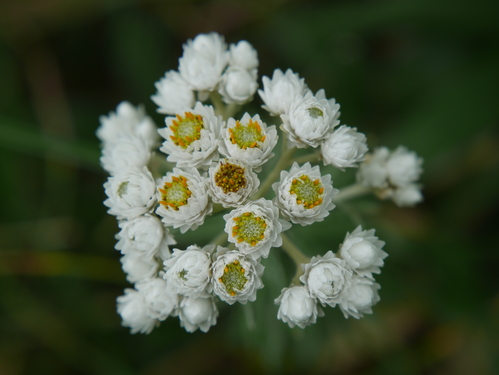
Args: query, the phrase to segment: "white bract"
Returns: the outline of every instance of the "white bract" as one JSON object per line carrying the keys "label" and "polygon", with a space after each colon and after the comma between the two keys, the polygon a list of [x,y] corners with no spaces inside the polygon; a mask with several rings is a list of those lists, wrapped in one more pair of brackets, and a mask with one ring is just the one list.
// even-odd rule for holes
{"label": "white bract", "polygon": [[244,40],[240,40],[237,44],[231,44],[229,51],[229,64],[232,66],[237,66],[249,70],[253,70],[258,68],[259,63],[257,51],[253,47],[250,43]]}
{"label": "white bract", "polygon": [[191,297],[207,297],[211,290],[210,278],[211,254],[215,245],[208,245],[202,248],[195,245],[191,245],[185,250],[174,249],[171,258],[164,261],[164,264],[166,272],[164,278],[175,293]]}
{"label": "white bract", "polygon": [[228,240],[236,245],[237,249],[255,259],[262,258],[267,258],[271,247],[278,247],[282,245],[282,240],[280,233],[290,228],[291,224],[283,220],[279,220],[279,212],[277,207],[270,201],[260,198],[259,200],[251,202],[243,206],[233,210],[228,214],[223,216],[226,222],[225,230],[228,234]]}
{"label": "white bract", "polygon": [[358,163],[364,160],[364,156],[368,149],[366,143],[366,138],[364,134],[356,131],[358,129],[343,125],[327,136],[321,146],[321,153],[325,165],[331,165],[342,170],[345,168],[356,167]]}
{"label": "white bract", "polygon": [[386,166],[388,174],[388,178],[391,184],[397,187],[403,187],[412,183],[418,180],[422,172],[421,166],[423,161],[421,157],[420,159],[415,152],[408,151],[405,147],[399,146],[396,150],[392,152],[387,161]]}
{"label": "white bract", "polygon": [[141,253],[145,257],[151,259],[160,253],[169,253],[169,246],[177,243],[170,234],[168,229],[163,227],[160,220],[156,216],[146,215],[127,221],[119,222],[120,231],[117,235],[117,240],[116,249],[121,251],[122,254]]}
{"label": "white bract", "polygon": [[381,273],[380,269],[384,264],[383,259],[389,255],[381,249],[385,246],[385,242],[380,240],[374,235],[375,231],[374,229],[366,230],[363,231],[361,226],[358,226],[351,234],[347,232],[345,239],[339,250],[339,254],[357,274],[371,278],[373,273]]}
{"label": "white bract", "polygon": [[178,72],[172,70],[165,73],[165,76],[155,83],[157,93],[150,98],[158,105],[157,113],[174,115],[187,108],[192,109],[195,103],[195,97],[194,92],[189,84],[182,77]]}
{"label": "white bract", "polygon": [[216,258],[212,264],[212,279],[213,291],[222,300],[232,305],[236,302],[245,304],[249,301],[255,301],[257,290],[263,288],[263,284],[261,278],[264,268],[261,264],[237,250],[229,251],[229,249],[219,246],[217,251]]}
{"label": "white bract", "polygon": [[181,75],[195,90],[202,91],[213,91],[220,81],[223,72],[228,62],[229,54],[223,36],[216,33],[201,34],[192,40],[188,40],[184,47],[183,55],[179,60],[179,71]]}
{"label": "white bract", "polygon": [[154,277],[158,272],[159,266],[156,260],[148,257],[141,253],[137,251],[137,252],[128,253],[121,257],[120,261],[122,264],[122,268],[126,275],[126,279],[131,283],[136,283],[148,278]]}
{"label": "white bract", "polygon": [[124,295],[117,298],[117,311],[122,319],[122,326],[130,328],[132,334],[138,333],[138,332],[147,334],[151,332],[158,323],[158,320],[152,317],[148,314],[149,310],[143,295],[134,289],[127,288]]}
{"label": "white bract", "polygon": [[148,315],[153,318],[162,321],[174,314],[175,310],[178,306],[179,302],[179,297],[166,282],[166,281],[161,278],[156,277],[152,278],[146,279],[134,285],[142,295],[145,303],[148,309],[147,314]]}
{"label": "white bract", "polygon": [[381,286],[377,283],[373,283],[373,281],[364,277],[354,276],[351,280],[351,284],[345,292],[342,300],[339,306],[346,318],[351,316],[357,319],[361,318],[365,314],[372,314],[372,306],[379,302],[380,298],[378,292]]}
{"label": "white bract", "polygon": [[338,119],[340,115],[339,111],[340,107],[333,99],[326,99],[325,90],[319,90],[315,96],[309,90],[304,97],[296,97],[284,114],[280,115],[283,122],[281,129],[287,133],[288,138],[292,145],[301,148],[310,147],[318,147],[325,138],[332,132],[334,127],[340,123]]}
{"label": "white bract", "polygon": [[273,73],[272,80],[265,76],[262,78],[263,86],[263,90],[259,90],[258,93],[265,104],[262,107],[271,113],[271,115],[281,115],[288,111],[289,107],[297,98],[302,98],[308,89],[303,78],[300,78],[298,74],[289,69],[284,73],[280,69],[276,69]]}
{"label": "white bract", "polygon": [[315,300],[313,299],[305,286],[294,286],[292,287],[282,289],[281,294],[275,301],[275,304],[279,304],[279,308],[277,318],[288,324],[291,329],[296,326],[303,328],[316,322],[317,317],[323,316],[324,314],[321,308],[317,306]]}
{"label": "white bract", "polygon": [[422,202],[423,200],[423,196],[421,192],[421,187],[416,184],[409,184],[398,188],[393,191],[392,199],[398,206],[402,207],[409,206],[409,207]]}
{"label": "white bract", "polygon": [[224,73],[219,88],[219,92],[224,102],[228,104],[234,103],[239,104],[243,104],[251,100],[258,87],[257,81],[257,74],[256,69],[252,71],[236,66],[230,66]]}
{"label": "white bract", "polygon": [[339,189],[332,188],[331,175],[321,176],[320,170],[318,166],[311,167],[309,162],[300,167],[294,162],[289,172],[283,170],[280,175],[280,181],[273,184],[272,187],[276,194],[274,201],[280,211],[283,218],[292,222],[303,226],[322,221],[328,216],[330,211],[335,207],[333,200]]}
{"label": "white bract", "polygon": [[218,142],[219,146],[219,152],[227,157],[236,159],[243,162],[257,172],[261,171],[261,166],[274,156],[272,151],[278,140],[277,131],[275,126],[267,127],[265,123],[261,121],[260,116],[256,115],[252,117],[246,112],[240,120],[229,118],[227,125],[221,132],[221,138]]}
{"label": "white bract", "polygon": [[151,155],[151,145],[143,139],[135,136],[131,136],[123,137],[119,143],[109,143],[104,145],[102,152],[102,156],[100,159],[102,166],[110,175],[115,175],[134,168],[141,168],[148,165]]}
{"label": "white bract", "polygon": [[333,307],[342,302],[345,292],[350,287],[352,276],[352,271],[344,260],[337,257],[332,251],[328,251],[324,256],[316,256],[311,259],[309,263],[301,265],[305,274],[299,278],[308,288],[312,297],[317,298],[322,305],[328,305]]}
{"label": "white bract", "polygon": [[260,183],[259,179],[249,166],[244,163],[232,158],[222,159],[216,164],[209,168],[208,192],[214,202],[222,204],[224,208],[231,207],[235,207],[240,206],[246,203],[250,196],[256,192]]}
{"label": "white bract", "polygon": [[183,170],[174,167],[173,172],[169,172],[163,178],[159,184],[158,189],[158,200],[159,204],[156,213],[162,217],[162,222],[167,226],[172,226],[179,229],[183,233],[190,229],[195,230],[198,226],[203,224],[206,216],[212,212],[212,205],[206,192],[206,179],[200,175],[196,169],[192,168],[185,168]]}
{"label": "white bract", "polygon": [[134,167],[109,178],[104,185],[106,195],[109,197],[103,203],[109,208],[108,213],[117,216],[118,219],[131,219],[146,213],[150,211],[156,202],[156,195],[155,191],[156,187],[151,174],[147,167],[140,168]]}
{"label": "white bract", "polygon": [[202,298],[202,297],[197,298],[191,297],[183,297],[180,302],[179,315],[181,326],[185,328],[187,332],[193,332],[199,329],[204,332],[208,332],[211,326],[215,325],[217,321],[218,313],[213,297]]}
{"label": "white bract", "polygon": [[176,163],[178,167],[184,167],[207,168],[211,162],[218,159],[217,144],[221,128],[224,124],[220,116],[216,116],[212,106],[205,106],[201,103],[197,102],[193,110],[180,111],[175,117],[167,117],[165,120],[167,127],[158,129],[158,132],[165,140],[160,148],[161,151],[168,155],[167,160],[170,162]]}

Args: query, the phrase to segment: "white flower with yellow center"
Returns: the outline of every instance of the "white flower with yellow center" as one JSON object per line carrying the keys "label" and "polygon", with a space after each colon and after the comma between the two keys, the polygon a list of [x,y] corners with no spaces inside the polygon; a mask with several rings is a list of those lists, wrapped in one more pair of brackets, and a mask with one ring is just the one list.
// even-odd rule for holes
{"label": "white flower with yellow center", "polygon": [[153,318],[148,314],[149,310],[143,295],[134,289],[127,288],[124,295],[117,298],[117,311],[122,319],[122,326],[131,328],[131,334],[140,333],[149,334],[159,323],[157,319]]}
{"label": "white flower with yellow center", "polygon": [[290,328],[297,326],[303,329],[307,326],[315,323],[318,316],[320,317],[324,315],[324,313],[310,294],[305,286],[292,286],[292,287],[282,289],[281,295],[275,300],[275,304],[279,304],[279,308],[277,318],[288,324]]}
{"label": "white flower with yellow center", "polygon": [[239,251],[256,259],[261,257],[267,258],[271,247],[278,247],[282,245],[282,240],[280,233],[290,228],[291,224],[286,221],[279,219],[279,209],[270,201],[260,198],[259,200],[251,202],[243,206],[233,210],[224,216],[226,223],[225,230],[228,234],[228,240],[236,245]]}
{"label": "white flower with yellow center", "polygon": [[345,168],[356,167],[358,163],[364,160],[364,156],[368,149],[366,143],[366,138],[364,134],[356,131],[358,129],[343,125],[327,136],[321,147],[321,152],[325,165],[331,165],[342,170]]}
{"label": "white flower with yellow center", "polygon": [[258,93],[265,104],[262,106],[265,110],[269,111],[271,115],[281,115],[288,111],[289,107],[297,98],[301,98],[306,93],[307,89],[304,79],[299,77],[298,73],[293,73],[291,69],[288,69],[284,74],[280,69],[276,69],[273,73],[272,80],[265,76],[262,78],[263,86],[263,90],[259,90]]}
{"label": "white flower with yellow center", "polygon": [[144,108],[142,106],[136,107],[132,106],[129,102],[123,101],[117,107],[116,112],[112,112],[107,116],[101,116],[99,120],[101,124],[97,131],[97,137],[103,142],[105,149],[110,144],[115,144],[120,143],[123,138],[133,137],[137,137],[143,140],[149,145],[154,145],[158,138],[156,126],[150,117],[146,115]]}
{"label": "white flower with yellow center", "polygon": [[202,91],[213,91],[221,80],[222,74],[228,63],[229,55],[223,36],[213,32],[209,34],[200,34],[193,40],[188,40],[184,47],[183,55],[179,60],[179,71],[181,75],[195,90]]}
{"label": "white flower with yellow center", "polygon": [[174,249],[173,253],[171,258],[164,261],[165,271],[164,278],[175,293],[192,297],[207,297],[211,291],[210,277],[211,255],[214,249],[215,245],[208,245],[202,248],[195,245],[191,245],[185,250]]}
{"label": "white flower with yellow center", "polygon": [[241,105],[251,100],[258,87],[257,80],[257,69],[249,70],[236,66],[229,66],[223,75],[219,87],[219,92],[224,102],[228,104],[235,103]]}
{"label": "white flower with yellow center", "polygon": [[[147,258],[152,258],[157,255],[170,253],[169,246],[177,243],[170,234],[168,229],[164,227],[156,216],[150,215],[146,215],[127,221],[119,222],[120,231],[116,237],[118,241],[115,247],[123,254],[135,253],[136,252],[140,253]],[[165,257],[163,255],[159,257]]]}
{"label": "white flower with yellow center", "polygon": [[309,91],[302,97],[297,98],[290,106],[288,110],[280,116],[283,122],[281,129],[287,133],[288,138],[292,145],[299,148],[312,147],[318,147],[325,138],[332,132],[334,127],[340,123],[338,119],[340,114],[339,110],[340,106],[336,103],[334,99],[326,99],[325,90],[319,90],[315,96]]}
{"label": "white flower with yellow center", "polygon": [[263,288],[263,284],[261,278],[264,268],[261,264],[237,250],[229,251],[229,249],[219,246],[217,251],[216,258],[212,264],[212,279],[213,291],[224,301],[231,305],[237,302],[244,304],[249,301],[251,302],[256,299],[257,290]]}
{"label": "white flower with yellow center", "polygon": [[203,332],[208,332],[209,328],[217,323],[218,311],[213,297],[210,296],[206,298],[202,297],[194,298],[196,297],[183,297],[180,302],[179,311],[180,325],[188,332],[195,332],[198,328]]}
{"label": "white flower with yellow center", "polygon": [[351,233],[347,233],[344,241],[339,250],[339,256],[344,259],[353,270],[359,275],[372,278],[372,273],[380,274],[380,269],[384,264],[383,259],[389,255],[381,249],[385,246],[385,242],[378,239],[375,235],[375,230],[373,229],[363,231],[361,226],[359,226]]}
{"label": "white flower with yellow center", "polygon": [[292,222],[303,226],[322,221],[336,205],[332,201],[338,192],[338,189],[333,188],[330,175],[321,176],[319,166],[311,167],[309,162],[300,167],[294,162],[289,172],[285,171],[281,171],[280,181],[273,184],[272,187],[276,194],[274,200],[280,211],[283,218]]}
{"label": "white flower with yellow center", "polygon": [[155,319],[162,321],[175,314],[175,311],[179,304],[179,297],[166,282],[164,279],[156,277],[152,278],[146,279],[140,282],[135,284],[136,288],[143,297],[146,305],[148,308],[147,315]]}
{"label": "white flower with yellow center", "polygon": [[227,159],[222,159],[216,164],[210,167],[209,171],[208,188],[208,192],[214,202],[222,204],[225,208],[232,207],[236,207],[245,204],[249,197],[257,191],[260,182],[257,176],[248,165],[235,159],[229,158]]}
{"label": "white flower with yellow center", "polygon": [[134,167],[139,168],[145,167],[149,162],[151,155],[151,145],[143,139],[135,136],[126,136],[121,139],[119,143],[105,143],[102,152],[102,156],[100,159],[102,166],[110,175],[116,175]]}
{"label": "white flower with yellow center", "polygon": [[131,252],[133,253],[128,253],[121,257],[120,261],[122,264],[122,268],[126,275],[126,279],[131,283],[136,283],[148,278],[154,277],[157,273],[159,268],[158,262],[154,258],[150,258],[139,252]]}
{"label": "white flower with yellow center", "polygon": [[353,275],[352,271],[345,261],[335,256],[332,251],[328,251],[324,256],[316,256],[311,259],[309,263],[301,265],[305,274],[299,278],[308,288],[312,297],[316,298],[320,301],[322,305],[327,305],[334,307],[342,302],[351,282]]}
{"label": "white flower with yellow center", "polygon": [[147,167],[139,168],[135,167],[109,178],[104,184],[105,192],[108,197],[103,203],[109,208],[108,213],[117,216],[118,219],[131,219],[146,213],[151,210],[156,202],[156,196],[155,191],[156,187],[152,176]]}
{"label": "white flower with yellow center", "polygon": [[162,222],[167,226],[172,226],[179,229],[184,234],[188,229],[195,230],[198,226],[203,224],[205,217],[212,212],[212,205],[206,192],[206,179],[200,175],[196,169],[187,167],[184,171],[175,167],[172,172],[168,172],[162,179],[158,188],[158,198],[159,204],[156,213],[162,217]]}
{"label": "white flower with yellow center", "polygon": [[150,98],[158,105],[157,113],[174,115],[183,109],[193,107],[195,103],[195,96],[191,87],[182,77],[178,72],[172,70],[165,73],[165,76],[155,83],[157,93]]}
{"label": "white flower with yellow center", "polygon": [[365,277],[354,276],[351,281],[351,284],[345,292],[344,296],[339,306],[346,319],[351,316],[357,319],[361,318],[365,314],[372,314],[372,308],[380,299],[378,291],[380,289],[380,285]]}
{"label": "white flower with yellow center", "polygon": [[194,109],[179,113],[174,117],[167,117],[165,120],[167,127],[158,129],[159,133],[165,140],[159,150],[169,155],[167,158],[168,162],[176,163],[178,167],[184,167],[207,168],[211,162],[218,159],[217,143],[220,133],[220,131],[224,124],[220,116],[215,116],[213,107],[209,106],[204,106],[201,102],[197,102]]}
{"label": "white flower with yellow center", "polygon": [[275,126],[268,127],[263,123],[258,114],[252,117],[246,112],[240,121],[229,117],[227,125],[222,131],[221,140],[218,141],[220,153],[227,157],[239,160],[251,167],[257,172],[261,171],[261,166],[274,156],[272,151],[278,140],[277,131]]}

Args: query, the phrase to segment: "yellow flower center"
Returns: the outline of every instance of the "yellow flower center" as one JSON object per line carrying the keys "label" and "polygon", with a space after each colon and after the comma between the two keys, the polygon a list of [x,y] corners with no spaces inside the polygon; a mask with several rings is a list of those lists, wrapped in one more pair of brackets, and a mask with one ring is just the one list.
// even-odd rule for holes
{"label": "yellow flower center", "polygon": [[200,131],[204,128],[203,124],[203,120],[202,116],[194,114],[190,112],[185,112],[184,118],[177,114],[176,116],[176,120],[173,120],[169,128],[174,134],[170,137],[174,144],[183,148],[187,148],[190,144],[196,140],[199,140],[201,136]]}
{"label": "yellow flower center", "polygon": [[312,181],[309,176],[303,175],[293,180],[289,190],[290,194],[296,195],[296,203],[302,205],[307,209],[310,209],[321,204],[323,200],[322,198],[323,196],[324,188],[319,178],[313,181]]}
{"label": "yellow flower center", "polygon": [[189,198],[192,194],[187,185],[187,179],[183,176],[172,176],[172,182],[164,182],[163,188],[159,188],[161,195],[161,199],[159,203],[167,208],[178,210],[180,206],[186,205]]}
{"label": "yellow flower center", "polygon": [[232,236],[236,239],[238,243],[245,242],[255,247],[257,243],[265,238],[265,230],[267,226],[266,220],[261,217],[256,216],[250,212],[246,212],[240,216],[232,219],[236,222],[236,225],[232,227]]}
{"label": "yellow flower center", "polygon": [[258,142],[263,142],[267,136],[262,135],[262,131],[260,125],[256,122],[250,119],[246,125],[242,125],[238,120],[235,126],[228,129],[230,139],[233,144],[237,144],[240,148],[244,149],[258,147]]}
{"label": "yellow flower center", "polygon": [[244,174],[245,168],[239,165],[226,162],[222,162],[219,167],[218,171],[215,173],[214,180],[216,185],[222,189],[225,194],[232,192],[238,192],[242,188],[246,187],[247,182]]}
{"label": "yellow flower center", "polygon": [[245,285],[248,280],[245,276],[245,270],[237,259],[234,262],[230,263],[225,266],[223,275],[219,278],[219,282],[221,282],[225,287],[227,291],[231,296],[236,296],[237,292],[243,290]]}

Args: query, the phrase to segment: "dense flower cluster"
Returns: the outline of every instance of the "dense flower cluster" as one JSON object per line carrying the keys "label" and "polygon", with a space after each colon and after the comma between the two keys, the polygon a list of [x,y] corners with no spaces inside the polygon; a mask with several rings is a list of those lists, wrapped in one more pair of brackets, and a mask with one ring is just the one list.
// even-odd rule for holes
{"label": "dense flower cluster", "polygon": [[[165,126],[158,129],[142,108],[123,102],[110,115],[101,117],[97,135],[102,144],[101,164],[111,177],[104,183],[108,213],[116,217],[119,227],[116,248],[122,255],[121,262],[128,281],[135,285],[117,299],[117,309],[123,325],[130,328],[132,333],[148,333],[167,317],[178,317],[181,325],[189,332],[200,330],[206,333],[218,320],[218,300],[229,304],[253,302],[263,285],[263,259],[268,257],[272,248],[280,247],[295,260],[297,272],[293,281],[274,302],[279,305],[277,317],[291,326],[305,327],[324,314],[322,306],[338,306],[346,317],[361,318],[379,301],[378,286],[372,275],[379,273],[387,254],[383,250],[384,243],[374,235],[374,229],[364,231],[360,226],[346,236],[338,251],[307,258],[283,234],[295,224],[306,226],[325,220],[341,198],[342,191],[334,187],[331,175],[322,173],[317,162],[340,169],[360,167],[357,175],[361,192],[372,191],[381,198],[391,198],[398,206],[411,205],[423,200],[417,181],[421,173],[421,159],[401,146],[392,153],[382,147],[366,157],[367,147],[365,135],[346,125],[339,126],[340,106],[333,98],[327,98],[324,90],[313,93],[295,72],[276,69],[271,77],[262,77],[263,87],[258,93],[269,116],[279,116],[280,127],[266,125],[259,114],[235,116],[241,106],[252,99],[257,90],[257,70],[259,63],[256,50],[245,40],[228,46],[222,36],[211,33],[199,35],[186,43],[177,71],[169,71],[156,83],[157,93],[151,98],[158,106],[158,112],[165,115]],[[184,249],[170,248],[177,243],[173,236],[195,230],[212,214],[223,210],[225,226],[212,242],[203,246],[193,244]],[[301,163],[293,159],[294,150],[308,148],[321,148]],[[272,170],[266,170],[265,179],[260,180],[260,173],[275,154],[275,147],[280,140],[279,159]],[[271,187],[275,196],[267,199]]]}

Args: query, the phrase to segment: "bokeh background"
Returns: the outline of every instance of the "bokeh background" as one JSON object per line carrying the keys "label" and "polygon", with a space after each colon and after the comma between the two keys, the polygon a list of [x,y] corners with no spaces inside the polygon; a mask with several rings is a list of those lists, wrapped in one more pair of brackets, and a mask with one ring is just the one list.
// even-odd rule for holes
{"label": "bokeh background", "polygon": [[[0,13],[0,375],[35,374],[209,374],[213,373],[414,374],[499,374],[499,258],[498,223],[499,189],[499,2],[492,0],[372,0],[368,1],[242,0],[167,1],[153,0],[1,0]],[[341,104],[342,122],[366,133],[370,147],[404,145],[424,157],[424,204],[406,210],[368,196],[337,208],[324,223],[294,230],[290,235],[309,256],[336,249],[346,233],[360,222],[387,242],[385,249],[390,255],[377,281],[382,285],[381,300],[370,317],[345,320],[338,309],[326,308],[326,317],[304,330],[290,328],[276,319],[277,307],[272,303],[295,272],[287,257],[276,248],[265,262],[265,289],[258,292],[257,302],[246,305],[222,306],[218,324],[207,333],[186,333],[172,317],[149,335],[130,335],[115,312],[115,299],[129,286],[121,270],[114,238],[118,228],[114,218],[105,214],[103,184],[107,177],[99,165],[100,146],[95,136],[99,116],[113,111],[121,100],[143,105],[159,126],[164,122],[149,97],[155,93],[154,83],[168,70],[176,69],[184,41],[202,32],[220,31],[231,44],[245,38],[259,51],[260,74],[270,76],[275,68],[297,71],[314,91],[323,88]],[[220,216],[200,231],[179,239],[179,247],[210,240],[210,231],[221,227]],[[354,172],[332,172],[337,188],[353,181]],[[262,103],[258,97],[248,110],[254,114]]]}

